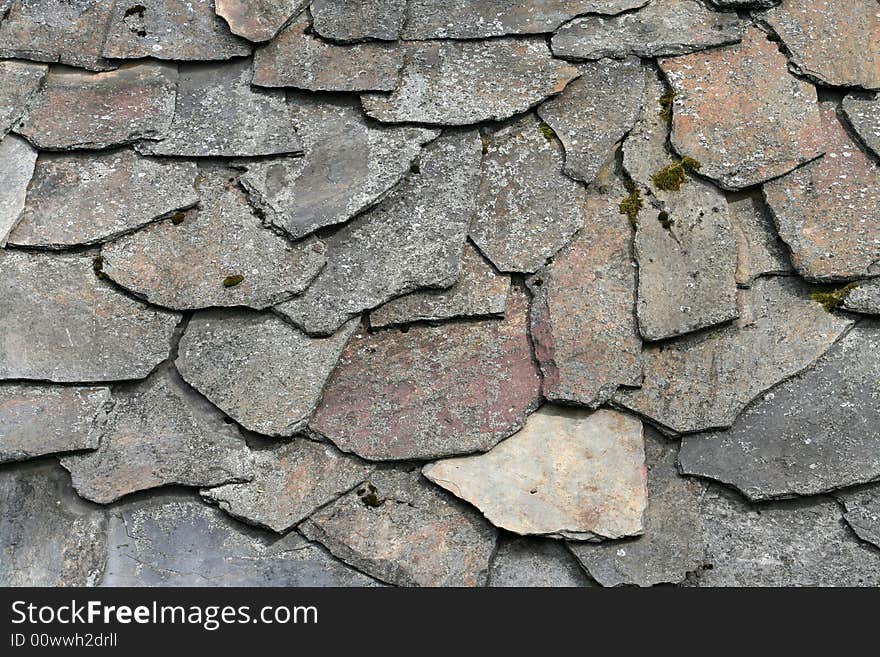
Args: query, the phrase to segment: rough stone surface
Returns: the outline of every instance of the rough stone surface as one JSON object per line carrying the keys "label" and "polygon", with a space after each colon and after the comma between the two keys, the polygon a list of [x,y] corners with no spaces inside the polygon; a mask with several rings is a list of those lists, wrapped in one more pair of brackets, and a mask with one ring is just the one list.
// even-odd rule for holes
{"label": "rough stone surface", "polygon": [[22,218],[26,202],[27,189],[32,177],[38,154],[26,141],[13,135],[8,135],[0,141],[0,197],[0,247],[5,247],[8,236]]}
{"label": "rough stone surface", "polygon": [[675,92],[671,143],[680,154],[691,157],[701,163],[700,174],[717,182],[726,189],[740,189],[761,183],[784,174],[822,154],[822,131],[815,87],[787,73],[786,58],[760,29],[749,28],[740,45],[659,61]]}
{"label": "rough stone surface", "polygon": [[25,112],[32,98],[38,91],[48,71],[48,67],[42,64],[20,61],[0,61],[0,140],[10,130]]}
{"label": "rough stone surface", "polygon": [[736,284],[749,287],[757,277],[769,274],[789,274],[792,270],[792,265],[785,245],[779,238],[771,215],[766,205],[758,193],[733,193],[728,195],[728,210],[737,245]]}
{"label": "rough stone surface", "polygon": [[497,532],[476,513],[419,478],[418,472],[392,471],[377,471],[358,488],[318,512],[302,524],[301,529],[306,536],[322,543],[338,558],[383,581],[403,586],[479,586],[485,583],[491,557],[495,547]]}
{"label": "rough stone surface", "polygon": [[248,191],[250,202],[263,212],[265,222],[282,230],[296,240],[320,228],[345,222],[380,201],[404,176],[421,151],[421,146],[439,135],[438,131],[412,127],[384,126],[366,122],[357,99],[318,98],[306,93],[288,92],[288,100],[305,152],[302,158],[275,158],[249,163],[240,181]]}
{"label": "rough stone surface", "polygon": [[846,510],[843,518],[858,537],[880,548],[880,489],[877,485],[840,492],[835,494],[836,499],[843,504]]}
{"label": "rough stone surface", "polygon": [[0,379],[18,378],[70,382],[103,381],[142,378],[169,354],[171,335],[180,317],[175,313],[150,308],[115,291],[104,281],[98,279],[93,270],[93,259],[89,254],[48,255],[0,250]]}
{"label": "rough stone surface", "polygon": [[866,97],[850,94],[843,98],[841,108],[843,113],[850,125],[861,140],[876,156],[880,156],[880,97],[872,99]]}
{"label": "rough stone surface", "polygon": [[709,0],[711,4],[723,9],[758,8],[768,8],[779,4],[783,0]]}
{"label": "rough stone surface", "polygon": [[406,17],[408,0],[313,0],[310,7],[315,32],[322,37],[336,41],[349,42],[370,39],[393,41],[398,39]]}
{"label": "rough stone surface", "polygon": [[413,326],[406,331],[391,329],[372,334],[355,334],[324,390],[323,400],[309,426],[343,449],[373,460],[425,459],[486,450],[519,429],[540,400],[540,380],[527,335],[527,299],[523,290],[511,290],[505,319],[446,323],[438,326]]}
{"label": "rough stone surface", "polygon": [[781,381],[805,369],[818,359],[853,322],[827,312],[809,297],[809,290],[795,280],[775,277],[757,280],[750,290],[741,291],[740,321],[734,324],[648,348],[645,352],[645,375],[642,387],[637,390],[621,390],[614,397],[615,402],[649,418],[666,430],[681,433],[729,427],[743,408],[759,394]]}
{"label": "rough stone surface", "polygon": [[842,303],[842,307],[851,311],[868,314],[880,315],[880,279],[872,279],[874,280],[860,282],[857,287],[848,294]]}
{"label": "rough stone surface", "polygon": [[144,381],[117,387],[113,392],[113,404],[100,435],[100,446],[96,451],[62,458],[62,464],[71,474],[73,485],[81,497],[100,503],[109,503],[127,494],[170,484],[209,486],[250,479],[253,475],[253,460],[247,447],[236,429],[224,423],[222,414],[187,386],[170,367],[162,367]]}
{"label": "rough stone surface", "polygon": [[283,533],[289,530],[321,507],[349,491],[369,476],[374,468],[356,458],[344,455],[331,446],[300,438],[274,447],[254,451],[255,475],[253,480],[246,483],[230,484],[201,491],[204,498],[218,504],[220,508],[236,518]]}
{"label": "rough stone surface", "polygon": [[215,13],[224,19],[229,26],[232,33],[254,42],[268,41],[274,38],[282,27],[294,16],[298,14],[309,4],[308,0],[215,0]]}
{"label": "rough stone surface", "polygon": [[405,62],[397,87],[392,94],[364,94],[361,99],[367,115],[384,122],[411,122],[452,125],[466,125],[488,120],[501,120],[522,112],[564,89],[566,85],[578,75],[578,69],[553,58],[544,40],[540,38],[500,39],[482,42],[476,41],[463,42],[441,41],[413,42],[406,45]]}
{"label": "rough stone surface", "polygon": [[188,325],[180,344],[176,365],[184,379],[245,428],[259,433],[276,436],[290,436],[302,429],[320,401],[322,388],[357,324],[354,320],[330,338],[311,338],[274,315],[240,311],[232,316],[227,312],[207,311],[195,315]]}
{"label": "rough stone surface", "polygon": [[837,116],[833,105],[822,105],[823,141],[826,152],[822,158],[764,186],[764,194],[782,238],[789,246],[793,264],[798,273],[809,280],[822,281],[849,280],[880,273],[880,167],[851,140]]}
{"label": "rough stone surface", "polygon": [[[290,298],[304,290],[325,264],[323,243],[312,238],[295,244],[263,227],[252,212],[230,169],[203,167],[196,184],[201,200],[201,207],[186,212],[182,222],[164,221],[153,224],[102,247],[103,273],[115,282],[152,303],[176,309],[204,308],[215,306],[243,306],[262,309]],[[231,277],[244,276],[237,284],[229,285]]]}
{"label": "rough stone surface", "polygon": [[490,568],[487,587],[568,587],[566,588],[596,586],[582,571],[573,557],[560,542],[546,539],[524,537],[506,538],[499,539],[499,546]]}
{"label": "rough stone surface", "polygon": [[475,131],[452,133],[433,142],[422,155],[419,166],[378,205],[342,227],[326,238],[328,265],[303,295],[279,306],[275,309],[309,334],[327,335],[334,332],[346,321],[393,298],[421,288],[446,288],[457,282],[466,233],[473,213],[479,172],[480,142]]}
{"label": "rough stone surface", "polygon": [[194,187],[197,171],[194,163],[143,158],[128,150],[119,150],[84,158],[77,154],[44,154],[38,159],[21,221],[9,237],[13,245],[61,248],[75,245],[99,243],[120,236],[170,212],[195,205],[199,200]]}

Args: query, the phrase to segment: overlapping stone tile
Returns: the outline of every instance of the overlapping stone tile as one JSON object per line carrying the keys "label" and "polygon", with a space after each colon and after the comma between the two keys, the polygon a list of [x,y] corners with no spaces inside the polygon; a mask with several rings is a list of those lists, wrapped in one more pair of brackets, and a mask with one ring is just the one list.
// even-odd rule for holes
{"label": "overlapping stone tile", "polygon": [[613,398],[616,403],[647,417],[668,431],[682,433],[729,427],[744,407],[762,392],[813,364],[853,322],[826,312],[822,306],[811,299],[807,288],[795,280],[784,277],[771,277],[756,280],[751,289],[740,292],[741,302],[740,318],[737,323],[650,347],[645,352],[645,373],[642,388],[635,390],[620,390]]}
{"label": "overlapping stone tile", "polygon": [[178,314],[148,307],[119,293],[95,274],[92,254],[40,254],[12,251],[0,251],[0,361],[0,379],[35,379],[62,382],[103,381],[142,378],[169,355],[171,335],[180,318]]}
{"label": "overlapping stone tile", "polygon": [[358,323],[353,320],[330,338],[311,338],[275,315],[250,312],[230,312],[206,311],[195,315],[189,323],[180,343],[176,366],[185,380],[241,425],[255,432],[276,436],[290,436],[302,429],[319,403],[323,386]]}
{"label": "overlapping stone tile", "polygon": [[326,226],[343,223],[380,201],[405,175],[425,144],[439,135],[438,131],[406,126],[384,126],[365,121],[357,99],[316,97],[310,93],[288,92],[288,102],[305,150],[302,158],[274,158],[247,163],[247,172],[241,176],[241,182],[248,191],[250,202],[263,213],[265,222],[281,229],[295,239]]}
{"label": "overlapping stone tile", "polygon": [[522,112],[551,96],[559,93],[579,74],[576,68],[553,58],[544,40],[540,38],[500,38],[487,41],[428,41],[407,43],[405,51],[405,63],[396,89],[390,94],[363,94],[362,101],[364,109],[369,116],[383,122],[411,122],[448,125],[464,125],[490,120],[501,120]]}
{"label": "overlapping stone tile", "polygon": [[844,309],[856,312],[874,315],[880,315],[880,279],[874,279],[867,281],[860,281],[857,287],[848,293],[841,304]]}
{"label": "overlapping stone tile", "polygon": [[428,479],[474,505],[496,526],[521,535],[538,535],[579,540],[599,540],[640,534],[643,530],[643,516],[648,502],[647,493],[644,443],[641,421],[616,411],[602,409],[594,412],[557,406],[545,406],[530,416],[521,430],[485,454],[438,461],[423,467],[423,473]]}
{"label": "overlapping stone tile", "polygon": [[21,220],[26,205],[27,189],[32,177],[38,154],[36,150],[32,148],[28,142],[13,135],[8,135],[0,140],[0,178],[3,182],[0,186],[0,247],[5,246],[9,234]]}
{"label": "overlapping stone tile", "polygon": [[527,333],[527,298],[523,290],[512,289],[504,320],[450,322],[437,326],[412,326],[408,330],[390,329],[371,334],[359,333],[350,340],[337,367],[324,390],[323,399],[309,427],[330,439],[341,449],[374,460],[398,460],[425,459],[486,450],[519,429],[540,400],[540,377],[533,359]]}
{"label": "overlapping stone tile", "polygon": [[48,71],[48,67],[44,64],[30,62],[6,60],[0,62],[0,140],[10,130],[25,112],[32,98],[38,91]]}
{"label": "overlapping stone tile", "polygon": [[785,244],[780,240],[768,208],[758,194],[745,192],[728,194],[728,209],[737,247],[736,283],[741,286],[748,286],[759,276],[770,274],[786,274],[792,272],[792,266]]}
{"label": "overlapping stone tile", "polygon": [[552,48],[555,56],[576,59],[596,59],[634,55],[645,58],[684,54],[740,41],[745,24],[736,14],[713,12],[696,0],[655,0],[641,10],[610,17],[592,15],[578,18],[560,28],[552,38]]}
{"label": "overlapping stone tile", "polygon": [[341,42],[352,42],[370,39],[390,41],[397,41],[406,18],[408,0],[313,0],[310,7],[315,32],[322,37]]}
{"label": "overlapping stone tile", "polygon": [[872,99],[865,96],[849,94],[842,100],[841,109],[843,114],[852,128],[861,140],[875,155],[880,156],[880,98],[876,97]]}
{"label": "overlapping stone tile", "polygon": [[504,538],[499,539],[498,549],[492,561],[487,587],[552,587],[557,588],[590,587],[595,585],[584,573],[562,543],[553,540],[526,537]]}
{"label": "overlapping stone tile", "polygon": [[421,156],[419,166],[378,205],[342,227],[326,238],[328,265],[303,295],[275,307],[277,311],[310,334],[327,335],[333,333],[346,321],[393,298],[421,288],[446,288],[457,281],[466,233],[474,211],[480,159],[480,140],[475,131],[449,133],[432,143]]}
{"label": "overlapping stone tile", "polygon": [[254,450],[255,475],[253,480],[245,483],[231,484],[203,490],[202,495],[205,499],[217,503],[222,510],[249,523],[266,527],[276,532],[284,533],[326,504],[346,493],[366,479],[374,468],[355,457],[343,455],[331,446],[301,438],[269,448]]}
{"label": "overlapping stone tile", "polygon": [[81,497],[100,503],[110,503],[127,494],[171,484],[194,486],[213,486],[231,482],[250,480],[253,476],[253,459],[247,446],[236,429],[223,421],[223,415],[185,384],[171,366],[163,366],[143,381],[116,387],[113,391],[113,403],[100,434],[100,446],[96,451],[64,457],[61,462],[71,474],[73,485]]}
{"label": "overlapping stone tile", "polygon": [[845,506],[844,519],[859,538],[880,548],[880,488],[876,486],[867,486],[846,491],[842,491],[835,494],[835,498]]}
{"label": "overlapping stone tile", "polygon": [[809,280],[820,281],[849,280],[880,273],[880,216],[877,209],[880,202],[880,167],[852,141],[838,118],[833,104],[822,104],[823,145],[827,152],[822,158],[764,186],[764,194],[782,238],[790,248],[792,262],[798,273]]}
{"label": "overlapping stone tile", "polygon": [[715,50],[662,60],[660,64],[675,92],[671,142],[679,154],[690,157],[701,163],[700,174],[715,181],[724,188],[734,190],[752,186],[782,175],[822,154],[822,128],[818,110],[816,90],[812,85],[788,74],[786,58],[758,28],[748,28],[741,44]]}
{"label": "overlapping stone tile", "polygon": [[318,274],[325,263],[324,244],[313,237],[295,244],[262,226],[235,181],[235,172],[221,166],[214,167],[202,166],[196,183],[201,202],[199,207],[165,221],[154,223],[104,246],[102,250],[103,273],[118,284],[152,303],[175,309],[192,309],[219,306],[243,306],[262,309],[300,294]]}
{"label": "overlapping stone tile", "polygon": [[301,530],[308,538],[321,542],[338,558],[383,581],[403,586],[479,586],[485,584],[491,556],[494,552],[497,532],[474,511],[425,482],[417,471],[376,471],[360,487],[322,509],[301,525]]}
{"label": "overlapping stone tile", "polygon": [[194,185],[198,170],[194,163],[143,158],[129,149],[84,156],[80,154],[43,154],[37,161],[21,220],[10,236],[10,243],[20,246],[59,248],[85,244],[94,244],[120,236],[173,211],[194,206],[199,200]]}
{"label": "overlapping stone tile", "polygon": [[308,0],[215,0],[215,12],[225,20],[232,33],[254,42],[261,42],[273,39],[284,25],[293,17],[297,15],[309,4]]}

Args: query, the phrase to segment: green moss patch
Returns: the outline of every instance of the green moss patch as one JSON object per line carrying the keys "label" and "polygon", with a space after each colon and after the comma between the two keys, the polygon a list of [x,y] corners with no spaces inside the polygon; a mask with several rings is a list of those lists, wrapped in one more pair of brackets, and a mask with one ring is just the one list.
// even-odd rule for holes
{"label": "green moss patch", "polygon": [[633,228],[636,228],[638,215],[643,207],[643,202],[638,187],[632,182],[628,180],[625,184],[629,195],[619,204],[619,213],[627,216]]}
{"label": "green moss patch", "polygon": [[243,281],[245,277],[239,274],[240,275],[230,275],[223,279],[222,283],[224,287],[229,288],[234,287],[238,285]]}
{"label": "green moss patch", "polygon": [[818,303],[820,303],[827,312],[831,312],[839,306],[853,290],[857,288],[858,284],[853,282],[842,287],[836,288],[832,286],[822,286],[811,293],[811,298]]}
{"label": "green moss patch", "polygon": [[681,161],[676,163],[665,166],[652,176],[652,181],[654,185],[658,190],[667,191],[680,191],[681,186],[689,181],[687,173],[692,173],[700,169],[701,163],[690,157],[684,157]]}

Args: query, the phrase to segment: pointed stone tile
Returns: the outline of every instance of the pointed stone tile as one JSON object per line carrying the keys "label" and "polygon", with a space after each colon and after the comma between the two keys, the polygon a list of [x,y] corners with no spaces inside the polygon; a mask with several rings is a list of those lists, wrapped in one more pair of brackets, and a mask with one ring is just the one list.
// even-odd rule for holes
{"label": "pointed stone tile", "polygon": [[406,18],[408,0],[313,0],[310,7],[315,32],[322,37],[338,42],[351,42],[372,39],[390,41],[397,41]]}
{"label": "pointed stone tile", "polygon": [[25,112],[31,100],[40,88],[49,68],[43,64],[20,61],[0,61],[0,140],[10,130]]}
{"label": "pointed stone tile", "polygon": [[815,87],[788,74],[786,58],[761,30],[749,28],[740,45],[659,61],[676,94],[674,101],[671,142],[678,153],[701,162],[700,174],[731,190],[753,186],[784,174],[822,154],[822,132]]}
{"label": "pointed stone tile", "polygon": [[121,294],[96,276],[92,256],[87,254],[60,254],[48,255],[0,250],[0,367],[0,379],[35,379],[62,382],[104,381],[142,378],[169,355],[171,335],[180,318],[178,314],[150,308]]}
{"label": "pointed stone tile", "polygon": [[473,245],[467,243],[463,254],[459,281],[447,290],[432,290],[416,292],[392,300],[370,313],[370,325],[374,327],[463,317],[503,315],[506,307],[510,286],[510,278],[496,272]]}
{"label": "pointed stone tile", "polygon": [[0,586],[9,587],[34,586],[94,586],[102,575],[106,558],[107,520],[104,510],[79,498],[72,489],[66,472],[55,463],[44,462],[0,469],[0,552]]}
{"label": "pointed stone tile", "polygon": [[841,106],[842,111],[848,122],[861,140],[875,155],[880,156],[880,97],[872,99],[867,97],[850,94],[844,97]]}
{"label": "pointed stone tile", "polygon": [[357,327],[357,322],[353,321],[346,325],[334,336],[327,338],[311,338],[274,315],[249,312],[207,311],[195,315],[188,325],[180,344],[176,366],[184,379],[245,428],[263,434],[277,436],[290,436],[301,430],[319,403],[322,389],[348,340]]}
{"label": "pointed stone tile", "polygon": [[853,322],[827,312],[809,297],[809,290],[795,280],[779,277],[757,279],[750,290],[740,292],[741,304],[740,320],[735,324],[650,347],[645,352],[645,374],[642,388],[635,390],[620,390],[613,398],[616,403],[649,418],[667,431],[682,433],[729,427],[749,402],[777,383],[807,368],[819,358]]}
{"label": "pointed stone tile", "polygon": [[167,138],[160,142],[141,142],[137,150],[146,154],[192,157],[239,157],[297,153],[303,149],[297,135],[293,115],[281,91],[251,89],[251,60],[243,59],[220,65],[196,64],[180,66],[174,119],[168,131]]}
{"label": "pointed stone tile", "polygon": [[504,537],[499,540],[499,546],[491,565],[487,587],[526,587],[555,588],[590,587],[595,585],[584,573],[572,556],[560,542],[554,540],[523,537],[508,538]]}
{"label": "pointed stone tile", "polygon": [[253,459],[247,446],[236,429],[223,422],[223,415],[207,401],[187,387],[172,368],[165,365],[144,381],[114,388],[113,404],[100,434],[100,447],[94,452],[64,457],[61,463],[71,474],[73,485],[81,497],[103,504],[112,502],[127,494],[171,484],[194,486],[210,486],[251,479],[253,475]]}
{"label": "pointed stone tile", "polygon": [[253,85],[268,87],[291,87],[313,91],[391,91],[395,89],[403,62],[404,51],[398,44],[370,43],[340,45],[327,42],[315,37],[307,20],[302,17],[287,27],[267,45],[258,49],[255,54]]}
{"label": "pointed stone tile", "polygon": [[480,141],[475,131],[449,133],[432,143],[422,155],[419,166],[378,205],[342,227],[326,238],[328,265],[303,295],[276,307],[276,311],[310,334],[329,335],[350,319],[393,298],[421,288],[446,288],[456,282],[460,271],[460,261],[467,231],[474,209],[480,159]]}
{"label": "pointed stone tile", "polygon": [[745,24],[737,15],[713,12],[695,0],[655,0],[641,10],[612,17],[590,15],[578,18],[560,28],[552,38],[552,48],[555,56],[576,59],[600,59],[604,57],[618,58],[633,55],[644,58],[668,55],[680,55],[740,41]]}
{"label": "pointed stone tile", "polygon": [[321,510],[302,524],[301,529],[308,538],[321,542],[338,558],[383,581],[402,586],[480,586],[484,584],[496,541],[497,531],[472,510],[438,490],[419,477],[418,472],[392,471],[376,471],[358,488]]}
{"label": "pointed stone tile", "polygon": [[838,118],[833,104],[822,104],[823,142],[826,152],[823,157],[791,173],[764,186],[764,194],[778,228],[781,238],[788,244],[793,264],[800,275],[813,281],[830,281],[849,280],[880,273],[880,167],[852,141]]}
{"label": "pointed stone tile", "polygon": [[859,538],[880,548],[880,486],[869,486],[846,491],[842,491],[835,494],[835,498],[844,505],[846,512],[843,518]]}
{"label": "pointed stone tile", "polygon": [[48,454],[98,448],[100,426],[104,418],[104,407],[110,396],[109,387],[74,387],[19,383],[2,383],[0,387],[0,463],[24,460]]}
{"label": "pointed stone tile", "polygon": [[440,41],[413,42],[406,45],[405,63],[396,90],[390,94],[363,94],[362,101],[364,109],[369,116],[383,122],[412,122],[449,125],[464,125],[490,120],[501,120],[525,111],[551,96],[560,93],[578,74],[578,69],[553,58],[543,38],[501,38],[488,41],[472,41],[462,42]]}
{"label": "pointed stone tile", "polygon": [[880,315],[880,279],[874,279],[872,280],[859,282],[858,286],[849,293],[842,302],[842,307],[849,311],[875,315]]}
{"label": "pointed stone tile", "polygon": [[26,203],[27,189],[33,175],[38,153],[25,140],[12,135],[8,135],[0,140],[0,178],[3,182],[0,186],[0,248],[6,245],[8,236],[22,218]]}
{"label": "pointed stone tile", "polygon": [[175,309],[192,309],[219,306],[243,306],[262,309],[301,293],[318,274],[325,263],[323,243],[312,238],[294,244],[262,226],[236,184],[234,171],[221,167],[202,167],[197,186],[201,201],[200,207],[166,221],[154,223],[104,246],[102,250],[103,273],[118,284],[152,303]]}
{"label": "pointed stone tile", "polygon": [[695,480],[682,478],[676,469],[677,444],[667,440],[650,429],[646,437],[645,446],[648,469],[648,494],[649,500],[644,519],[644,535],[637,538],[599,543],[569,543],[569,548],[593,578],[604,586],[635,585],[645,587],[660,584],[675,584],[684,580],[688,573],[694,571],[703,564],[705,538],[700,518],[700,499],[706,487]]}
{"label": "pointed stone tile", "polygon": [[769,274],[789,274],[792,268],[786,247],[779,238],[768,208],[758,194],[745,192],[728,194],[728,208],[737,246],[736,284],[747,287],[758,277]]}
{"label": "pointed stone tile", "polygon": [[175,0],[139,0],[137,4],[116,1],[107,30],[103,51],[105,58],[131,59],[148,57],[170,60],[225,60],[250,54],[251,48],[248,42],[232,34],[226,22],[215,15],[214,0],[191,0],[185,3]]}
{"label": "pointed stone tile", "polygon": [[171,124],[175,105],[175,87],[178,76],[175,68],[167,64],[150,64],[126,65],[114,71],[99,73],[86,73],[69,69],[54,69],[47,75],[43,88],[33,99],[28,113],[16,130],[31,141],[37,148],[48,150],[99,149],[130,143],[140,139],[157,139],[163,137]]}
{"label": "pointed stone tile", "polygon": [[229,26],[232,33],[254,42],[268,41],[274,38],[282,27],[293,17],[297,15],[309,4],[308,0],[215,0],[215,13],[224,19]]}
{"label": "pointed stone tile", "polygon": [[226,485],[203,490],[202,495],[206,500],[217,503],[222,510],[249,523],[266,527],[278,533],[285,533],[321,507],[348,492],[367,478],[374,468],[355,457],[343,455],[331,446],[300,438],[274,447],[254,451],[255,475],[253,481]]}
{"label": "pointed stone tile", "polygon": [[503,272],[535,272],[566,243],[583,224],[586,193],[583,186],[562,174],[563,148],[555,138],[547,139],[541,130],[542,124],[533,114],[528,115],[485,136],[486,144],[477,203],[477,211],[470,229],[470,237],[484,254]]}
{"label": "pointed stone tile", "polygon": [[309,426],[342,449],[372,460],[400,460],[427,459],[488,449],[517,430],[540,401],[540,377],[533,359],[527,333],[527,299],[523,290],[512,290],[504,319],[445,323],[438,326],[412,326],[408,330],[390,329],[371,334],[359,333],[349,342],[337,367],[324,390],[323,400]]}
{"label": "pointed stone tile", "polygon": [[275,158],[247,163],[247,172],[240,177],[251,201],[264,214],[264,222],[281,229],[293,238],[298,239],[320,228],[345,222],[380,201],[405,175],[425,144],[439,135],[438,131],[406,126],[384,126],[366,122],[357,99],[316,97],[306,92],[288,92],[288,101],[305,152],[302,158]]}
{"label": "pointed stone tile", "polygon": [[38,159],[21,220],[10,236],[10,243],[19,246],[59,248],[84,244],[94,244],[118,237],[170,212],[195,205],[199,199],[194,187],[197,171],[196,165],[192,163],[142,158],[129,149],[85,156],[78,154],[44,154]]}

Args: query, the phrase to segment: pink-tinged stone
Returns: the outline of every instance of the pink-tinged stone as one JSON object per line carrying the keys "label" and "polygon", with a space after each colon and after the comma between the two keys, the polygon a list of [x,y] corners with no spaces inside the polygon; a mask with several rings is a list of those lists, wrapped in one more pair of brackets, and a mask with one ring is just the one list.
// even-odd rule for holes
{"label": "pink-tinged stone", "polygon": [[292,17],[300,12],[309,4],[308,0],[215,0],[215,12],[225,20],[233,33],[254,42],[267,41],[273,39],[285,23]]}

